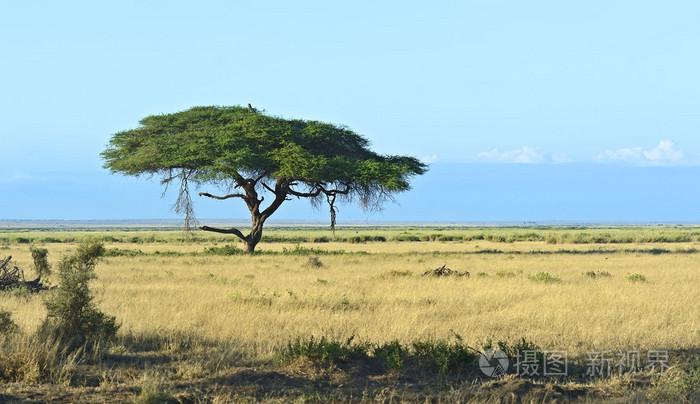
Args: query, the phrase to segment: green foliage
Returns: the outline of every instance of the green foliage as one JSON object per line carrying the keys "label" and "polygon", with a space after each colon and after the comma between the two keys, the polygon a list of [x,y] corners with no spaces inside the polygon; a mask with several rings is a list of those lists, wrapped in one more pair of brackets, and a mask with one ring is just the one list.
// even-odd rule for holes
{"label": "green foliage", "polygon": [[148,254],[140,250],[125,249],[113,248],[109,248],[111,249],[106,249],[103,255],[105,257],[120,257],[124,256],[128,257],[143,256]]}
{"label": "green foliage", "polygon": [[499,349],[503,351],[509,358],[515,358],[520,352],[520,354],[524,351],[532,351],[537,352],[538,358],[542,358],[543,354],[538,346],[532,342],[527,340],[526,338],[522,337],[519,341],[514,344],[510,344],[506,341],[499,341],[494,345],[492,341],[488,340],[481,345],[484,350],[491,349]]}
{"label": "green foliage", "polygon": [[397,339],[393,341],[373,348],[373,357],[380,359],[387,372],[392,373],[399,371],[402,367],[406,358],[409,354],[407,349],[401,345]]}
{"label": "green foliage", "polygon": [[628,280],[632,282],[646,282],[646,280],[647,280],[645,276],[637,273],[633,274],[629,274],[626,278]]}
{"label": "green foliage", "polygon": [[39,277],[45,278],[51,274],[51,267],[47,259],[48,249],[36,247],[35,245],[30,246],[30,251],[32,256],[34,268],[35,271]]}
{"label": "green foliage", "polygon": [[210,247],[206,249],[204,253],[208,255],[222,255],[226,256],[231,255],[237,255],[245,253],[243,250],[234,245],[227,244],[221,247]]}
{"label": "green foliage", "polygon": [[58,274],[59,282],[58,287],[54,292],[45,302],[47,310],[47,318],[42,326],[43,333],[58,335],[62,342],[70,349],[76,349],[86,344],[91,346],[103,340],[114,338],[119,327],[115,317],[107,316],[98,309],[93,301],[94,295],[89,287],[89,282],[97,277],[94,270],[98,260],[105,252],[104,246],[98,242],[83,242],[74,254],[62,258],[58,265]]}
{"label": "green foliage", "polygon": [[302,357],[312,360],[328,364],[346,363],[350,360],[368,358],[367,351],[370,344],[354,343],[354,336],[345,341],[341,341],[334,339],[328,339],[324,336],[317,340],[312,336],[308,339],[299,338],[289,343],[286,349],[282,354],[282,360],[289,361]]}
{"label": "green foliage", "polygon": [[261,214],[254,205],[259,199],[253,187],[262,184],[275,189],[275,201],[282,202],[287,195],[306,197],[322,197],[332,195],[327,191],[338,190],[338,195],[348,199],[357,199],[364,208],[372,209],[394,193],[408,190],[410,177],[426,173],[427,166],[414,157],[380,155],[370,150],[368,140],[345,127],[316,121],[283,118],[267,115],[256,109],[237,106],[225,107],[193,107],[188,110],[170,114],[148,116],[141,120],[138,128],[113,134],[107,148],[101,155],[105,162],[104,167],[115,173],[130,175],[159,175],[165,185],[173,181],[180,181],[181,196],[175,208],[181,213],[192,214],[187,183],[218,185],[223,189],[236,185],[246,190],[245,199],[252,213]]}
{"label": "green foliage", "polygon": [[[283,247],[281,254],[284,255],[313,256],[311,255],[343,255],[347,252],[343,250],[330,250],[313,248],[309,248],[303,247],[299,245],[295,245],[294,248],[289,249],[285,247]],[[277,254],[272,252],[271,254]],[[359,254],[356,251],[355,254]]]}
{"label": "green foliage", "polygon": [[385,242],[386,238],[383,236],[379,236],[364,235],[360,236],[353,236],[348,238],[347,241],[349,243],[365,243],[369,241],[378,242]]}
{"label": "green foliage", "polygon": [[548,283],[552,283],[559,282],[562,280],[561,279],[550,274],[546,272],[538,272],[537,274],[533,275],[528,275],[528,279],[539,282]]}
{"label": "green foliage", "polygon": [[443,381],[448,373],[460,373],[467,372],[474,364],[478,357],[477,353],[471,348],[463,344],[459,337],[458,340],[452,343],[443,340],[416,342],[412,343],[413,354],[420,365],[436,369],[441,377]]}

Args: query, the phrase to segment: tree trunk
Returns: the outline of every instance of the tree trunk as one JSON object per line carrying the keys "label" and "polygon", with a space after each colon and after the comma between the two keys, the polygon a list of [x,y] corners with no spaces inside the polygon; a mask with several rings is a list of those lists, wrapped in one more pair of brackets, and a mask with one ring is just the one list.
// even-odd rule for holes
{"label": "tree trunk", "polygon": [[248,253],[253,253],[257,245],[260,241],[262,236],[264,220],[260,217],[253,216],[252,225],[251,231],[245,239],[243,240],[245,245],[245,251]]}

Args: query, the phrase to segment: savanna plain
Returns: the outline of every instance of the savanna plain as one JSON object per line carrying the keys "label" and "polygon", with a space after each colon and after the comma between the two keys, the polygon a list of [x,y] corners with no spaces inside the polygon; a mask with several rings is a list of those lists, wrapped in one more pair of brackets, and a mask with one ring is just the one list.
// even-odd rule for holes
{"label": "savanna plain", "polygon": [[[700,226],[598,227],[407,227],[339,227],[335,234],[322,227],[268,227],[255,254],[244,254],[234,238],[212,233],[146,228],[0,229],[0,258],[12,255],[12,264],[34,278],[30,245],[46,249],[52,265],[89,239],[104,244],[104,255],[95,268],[97,278],[90,283],[98,308],[120,324],[116,337],[89,351],[66,354],[35,336],[46,316],[45,299],[56,290],[33,292],[20,288],[0,291],[0,310],[8,312],[17,330],[0,335],[0,401],[19,402],[455,402],[700,402]],[[490,348],[503,350],[510,360],[503,376],[491,377],[480,370],[480,355]],[[543,362],[553,350],[566,356],[566,372],[544,376]],[[522,352],[532,352],[530,372],[518,372],[517,360]],[[435,270],[444,267],[455,272],[440,277]],[[55,273],[42,280],[56,286]]]}

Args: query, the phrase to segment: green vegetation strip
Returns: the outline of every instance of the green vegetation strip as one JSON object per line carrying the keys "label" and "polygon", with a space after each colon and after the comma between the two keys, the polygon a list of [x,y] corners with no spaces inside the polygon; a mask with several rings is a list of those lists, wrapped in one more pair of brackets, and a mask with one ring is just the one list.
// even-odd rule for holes
{"label": "green vegetation strip", "polygon": [[[305,227],[274,227],[266,229],[261,242],[274,243],[325,243],[332,242],[355,243],[390,242],[435,242],[486,241],[498,243],[529,242],[544,242],[550,244],[614,244],[637,243],[677,243],[700,242],[700,226],[629,226],[595,227],[577,226],[494,227],[458,226],[451,227],[351,226],[339,226],[334,237],[325,227]],[[12,244],[75,243],[88,239],[108,243],[197,243],[228,242],[232,240],[230,236],[200,232],[188,233],[181,230],[145,229],[134,231],[115,228],[107,229],[75,231],[75,230],[0,229],[0,244]]]}
{"label": "green vegetation strip", "polygon": [[[552,251],[533,250],[529,251],[505,251],[494,249],[471,251],[438,251],[397,253],[397,255],[480,255],[484,254],[489,255],[596,255],[629,254],[648,254],[652,255],[671,254],[693,254],[700,253],[700,249],[695,248],[670,250],[654,248],[655,249],[623,249],[573,250],[563,249]],[[157,250],[151,253],[133,249],[110,248],[106,250],[104,257],[168,256],[220,256],[249,255],[235,245],[228,245],[209,247],[200,252],[182,252],[167,250],[163,251]],[[329,250],[317,248],[309,248],[296,245],[294,248],[284,248],[280,251],[259,250],[251,255],[259,255],[324,256],[333,255],[372,255],[366,251]],[[389,253],[380,253],[384,255],[392,255]]]}

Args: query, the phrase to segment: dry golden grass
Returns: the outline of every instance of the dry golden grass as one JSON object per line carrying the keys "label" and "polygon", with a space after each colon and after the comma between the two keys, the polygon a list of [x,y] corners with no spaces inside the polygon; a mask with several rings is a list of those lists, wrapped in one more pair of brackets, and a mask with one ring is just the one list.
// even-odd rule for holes
{"label": "dry golden grass", "polygon": [[[697,348],[700,340],[700,264],[700,243],[642,244],[548,244],[544,242],[497,243],[481,240],[464,242],[392,242],[357,244],[341,243],[304,244],[300,247],[368,253],[360,254],[319,255],[322,267],[310,266],[308,256],[298,255],[213,256],[209,255],[110,257],[98,265],[96,288],[102,310],[122,322],[120,333],[135,335],[194,335],[216,342],[234,343],[251,359],[269,360],[289,341],[299,336],[335,336],[342,339],[353,335],[359,340],[380,343],[396,339],[405,343],[418,340],[451,338],[456,332],[475,348],[486,340],[514,342],[524,337],[546,350],[567,350],[570,356],[583,356],[587,350],[636,350]],[[37,327],[45,315],[40,297],[1,294],[0,307],[12,312],[14,320],[28,332]],[[202,252],[208,243],[171,242],[154,244],[132,243],[105,244],[109,247],[152,253],[156,251]],[[421,277],[422,272],[445,264],[452,269],[471,272],[470,278],[443,278]],[[11,244],[1,254],[12,255],[20,268],[32,267],[27,245]],[[51,262],[75,246],[70,243],[46,244]],[[260,251],[292,250],[297,246],[290,243],[270,243],[259,246]],[[546,272],[562,281],[543,284],[527,278],[539,272]],[[647,282],[630,282],[625,276],[642,273]],[[589,278],[587,271],[608,272],[610,277]],[[669,252],[649,253],[650,248]]]}
{"label": "dry golden grass", "polygon": [[[122,323],[117,342],[103,359],[52,362],[57,377],[39,380],[32,374],[0,387],[0,400],[35,400],[51,402],[146,402],[167,400],[177,402],[331,402],[472,402],[572,400],[653,402],[661,400],[690,402],[700,394],[696,388],[698,364],[693,358],[700,347],[700,235],[697,229],[650,228],[638,229],[386,229],[349,229],[338,232],[341,240],[375,233],[391,241],[359,243],[331,241],[327,231],[284,229],[266,232],[275,242],[259,244],[259,255],[205,255],[205,249],[235,243],[230,237],[205,234],[187,238],[177,231],[67,232],[16,231],[0,232],[0,257],[8,255],[31,276],[30,241],[48,249],[51,264],[75,248],[85,238],[101,239],[112,253],[97,266],[98,279],[92,284],[101,310]],[[289,342],[313,336],[343,341],[354,335],[356,341],[378,344],[398,340],[406,347],[417,341],[453,339],[456,333],[471,347],[480,348],[485,341],[505,341],[511,347],[523,337],[543,350],[567,350],[570,358],[586,358],[586,351],[669,350],[680,358],[664,377],[613,377],[595,381],[576,379],[545,381],[508,377],[494,381],[479,379],[480,375],[451,375],[448,380],[414,363],[397,375],[372,368],[372,361],[338,368],[299,358],[292,363],[276,361]],[[34,351],[25,346],[46,315],[41,296],[14,291],[0,293],[0,310],[8,310],[24,332],[11,341],[17,355],[3,356],[11,359]],[[423,272],[444,265],[459,272],[470,271],[470,277],[422,277]],[[454,237],[457,241],[396,242],[391,240],[416,234],[425,240],[438,234]],[[531,279],[540,272],[555,282],[542,282]],[[629,280],[635,273],[646,281]],[[287,242],[313,239],[325,242]],[[599,238],[607,243],[586,244]]]}

